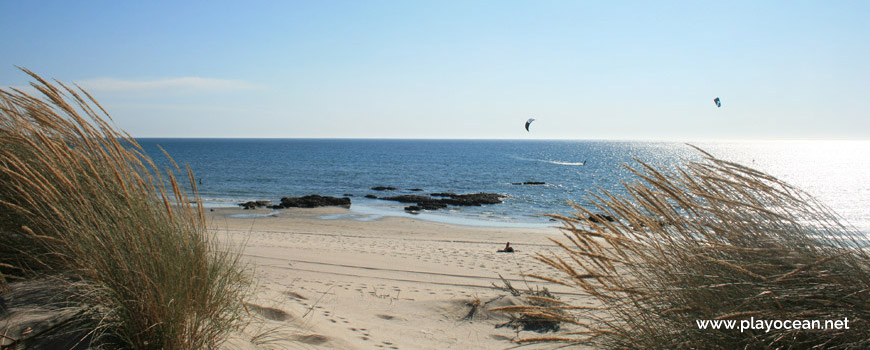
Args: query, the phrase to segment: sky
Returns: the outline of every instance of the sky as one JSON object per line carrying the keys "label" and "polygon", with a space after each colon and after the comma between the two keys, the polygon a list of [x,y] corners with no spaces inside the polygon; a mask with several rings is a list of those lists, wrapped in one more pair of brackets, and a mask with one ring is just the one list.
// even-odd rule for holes
{"label": "sky", "polygon": [[[782,139],[870,139],[870,121],[865,107],[870,93],[870,1],[264,1],[0,1],[0,87],[24,87],[31,80],[15,66],[25,67],[43,76],[81,85],[108,110],[117,126],[138,137],[420,138],[510,139],[711,140]],[[522,126],[531,116],[536,119],[529,133]],[[719,96],[723,105],[717,109],[712,98]]]}

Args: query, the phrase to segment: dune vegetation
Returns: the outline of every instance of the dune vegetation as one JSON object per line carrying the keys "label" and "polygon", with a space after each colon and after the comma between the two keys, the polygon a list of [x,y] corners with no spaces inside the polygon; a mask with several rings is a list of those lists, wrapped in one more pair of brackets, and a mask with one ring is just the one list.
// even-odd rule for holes
{"label": "dune vegetation", "polygon": [[[560,271],[560,278],[536,277],[580,289],[594,299],[596,305],[582,306],[560,305],[523,310],[534,315],[575,323],[579,330],[570,335],[527,338],[520,342],[559,342],[590,345],[596,348],[706,348],[734,349],[743,348],[867,348],[870,344],[870,264],[865,237],[808,194],[769,175],[704,153],[704,159],[673,173],[662,173],[642,163],[632,169],[640,181],[625,185],[627,196],[603,192],[589,196],[596,205],[588,208],[577,206],[574,215],[555,215],[566,238],[554,240],[562,250],[539,256],[539,260]],[[758,321],[797,320],[842,321],[847,318],[849,329],[716,329],[698,327],[698,320],[734,320],[736,325],[758,327]]]}
{"label": "dune vegetation", "polygon": [[[33,96],[17,89],[0,90],[0,258],[0,287],[46,279],[64,283],[66,293],[53,299],[79,307],[74,325],[87,328],[78,330],[79,343],[114,348],[204,349],[217,347],[226,339],[228,332],[240,326],[249,280],[239,259],[239,248],[222,246],[207,232],[201,207],[190,203],[197,201],[196,184],[189,169],[158,169],[130,136],[115,129],[107,112],[84,90],[45,80],[24,69],[36,81],[30,84],[39,92]],[[193,193],[183,190],[178,181],[188,181]]]}

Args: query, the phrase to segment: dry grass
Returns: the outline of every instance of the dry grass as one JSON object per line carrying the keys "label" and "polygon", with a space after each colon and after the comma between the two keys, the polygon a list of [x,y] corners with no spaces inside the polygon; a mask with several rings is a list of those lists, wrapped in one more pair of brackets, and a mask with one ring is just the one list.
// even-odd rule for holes
{"label": "dry grass", "polygon": [[[562,322],[575,323],[559,308],[564,304],[545,288],[533,289],[529,287],[525,290],[516,289],[509,281],[499,274],[503,286],[499,286],[493,283],[494,287],[507,292],[513,296],[523,298],[523,304],[488,309],[488,311],[507,313],[510,318],[508,322],[496,325],[496,328],[507,327],[520,331],[531,331],[542,333],[558,331]],[[480,304],[477,299],[477,304],[472,309],[473,313]],[[494,301],[494,299],[486,303]]]}
{"label": "dry grass", "polygon": [[190,205],[191,200],[198,200],[192,175],[188,168],[186,180],[194,190],[191,198],[181,189],[173,171],[163,172],[153,164],[130,136],[117,131],[107,122],[108,114],[83,90],[70,88],[57,81],[53,84],[26,70],[37,82],[31,84],[42,96],[38,98],[17,90],[0,92],[0,242],[0,281],[44,275],[61,275],[84,283],[74,298],[85,303],[95,338],[111,347],[183,349],[213,348],[223,341],[228,331],[237,328],[242,310],[241,301],[248,287],[247,278],[241,271],[238,250],[219,246],[206,230],[201,208]]}
{"label": "dry grass", "polygon": [[[582,328],[571,337],[527,339],[523,341],[558,341],[610,348],[865,348],[870,346],[870,262],[864,236],[842,222],[838,216],[805,193],[768,175],[740,165],[717,159],[705,153],[705,161],[692,163],[678,173],[664,174],[640,162],[639,169],[632,169],[642,182],[626,185],[627,197],[610,194],[593,195],[595,209],[577,208],[573,216],[553,216],[561,221],[566,241],[554,240],[563,247],[562,253],[538,256],[540,260],[562,272],[564,278],[553,280],[586,292],[600,303],[600,308],[574,310],[572,314]],[[725,319],[748,320],[841,320],[848,317],[849,330],[724,330],[698,329],[696,320]],[[588,217],[601,213],[615,217],[615,222],[592,222]]]}

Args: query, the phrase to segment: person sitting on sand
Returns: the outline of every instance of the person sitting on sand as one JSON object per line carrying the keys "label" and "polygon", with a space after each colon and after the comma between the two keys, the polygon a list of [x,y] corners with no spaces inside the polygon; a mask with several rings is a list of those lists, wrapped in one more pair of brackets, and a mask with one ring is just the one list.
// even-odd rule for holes
{"label": "person sitting on sand", "polygon": [[505,248],[501,250],[497,250],[497,252],[508,253],[513,253],[514,251],[515,250],[511,247],[510,246],[510,242],[507,242]]}

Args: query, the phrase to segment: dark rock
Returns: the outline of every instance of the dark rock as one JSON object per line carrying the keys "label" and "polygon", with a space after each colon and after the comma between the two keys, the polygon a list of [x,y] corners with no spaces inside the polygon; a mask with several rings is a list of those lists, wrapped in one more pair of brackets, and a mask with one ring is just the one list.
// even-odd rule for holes
{"label": "dark rock", "polygon": [[603,214],[592,214],[594,215],[590,215],[587,219],[592,222],[595,223],[599,223],[605,221],[609,222],[613,222],[616,220],[611,216]]}
{"label": "dark rock", "polygon": [[404,208],[407,211],[412,211],[417,212],[421,210],[434,210],[446,208],[447,204],[442,203],[435,201],[428,202],[422,202],[415,205],[408,206]]}
{"label": "dark rock", "polygon": [[346,193],[342,195],[345,197],[353,197],[353,194]]}
{"label": "dark rock", "polygon": [[418,192],[423,191],[423,189],[417,188],[411,188],[413,189],[409,189],[409,191],[413,191]]}
{"label": "dark rock", "polygon": [[299,207],[302,208],[313,208],[327,206],[339,206],[349,208],[351,204],[350,198],[344,197],[337,197],[314,195],[308,195],[301,197],[285,197],[281,199],[281,204],[274,207],[281,208]]}
{"label": "dark rock", "polygon": [[454,196],[457,194],[450,192],[446,192],[442,193],[431,193],[430,196],[435,197],[449,197]]}
{"label": "dark rock", "polygon": [[397,189],[396,188],[391,186],[379,186],[375,187],[373,187],[370,189],[377,191],[381,191],[388,190],[392,191]]}
{"label": "dark rock", "polygon": [[661,226],[663,226],[676,225],[674,221],[667,220],[657,220],[656,222]]}
{"label": "dark rock", "polygon": [[430,201],[438,201],[438,200],[430,197],[418,195],[398,195],[400,196],[382,197],[379,199],[397,201],[401,203],[416,203]]}
{"label": "dark rock", "polygon": [[378,197],[372,194],[368,194],[364,196],[366,198],[375,199],[379,198]]}
{"label": "dark rock", "polygon": [[449,205],[462,206],[479,206],[483,204],[494,204],[501,203],[504,196],[499,194],[490,193],[457,194],[449,193],[437,193],[431,195],[445,198],[434,198],[430,196],[414,195],[405,195],[386,197],[382,197],[379,199],[397,201],[401,203],[415,203],[415,207],[419,207],[420,209],[433,210],[441,209],[445,208]]}
{"label": "dark rock", "polygon": [[523,185],[523,183],[521,182],[514,182],[510,184],[514,185]]}
{"label": "dark rock", "polygon": [[250,201],[242,203],[238,203],[238,205],[247,210],[248,209],[254,209],[262,207],[266,207],[270,206],[270,201]]}
{"label": "dark rock", "polygon": [[526,185],[543,185],[547,184],[545,182],[533,181],[526,181],[521,184]]}
{"label": "dark rock", "polygon": [[422,208],[420,209],[432,210],[443,209],[447,207],[447,204],[433,201],[434,202],[424,202],[418,203],[417,207]]}
{"label": "dark rock", "polygon": [[504,195],[493,193],[480,193],[452,195],[447,199],[441,199],[446,203],[451,205],[466,206],[479,206],[483,204],[495,204],[502,203],[502,199]]}

